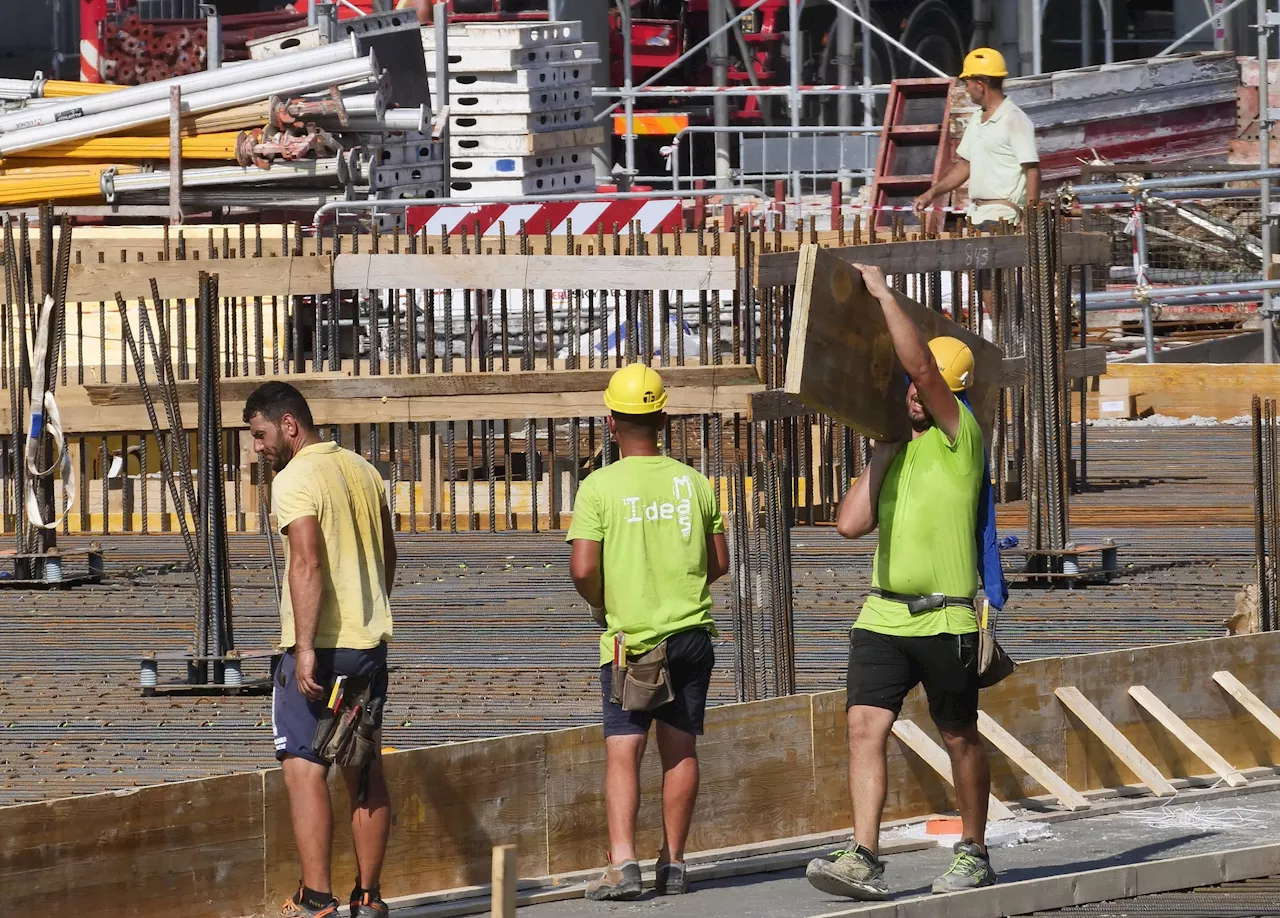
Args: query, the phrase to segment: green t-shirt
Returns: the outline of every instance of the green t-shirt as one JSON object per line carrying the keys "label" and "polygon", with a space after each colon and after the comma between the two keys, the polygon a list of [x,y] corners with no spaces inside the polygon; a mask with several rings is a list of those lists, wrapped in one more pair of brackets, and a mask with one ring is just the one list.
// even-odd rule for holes
{"label": "green t-shirt", "polygon": [[672,634],[702,626],[717,634],[710,613],[712,602],[707,579],[707,535],[724,532],[723,521],[710,482],[696,470],[667,456],[627,457],[593,472],[581,483],[574,506],[572,522],[566,540],[584,539],[603,543],[602,558],[607,629],[600,639],[600,665],[612,661],[615,634],[624,633],[629,657],[648,652]]}
{"label": "green t-shirt", "polygon": [[[936,426],[907,444],[895,458],[883,481],[878,500],[878,539],[872,585],[892,592],[914,595],[941,593],[951,596],[973,597],[979,588],[975,531],[977,508],[984,465],[984,446],[981,430],[971,412],[961,404],[959,428],[954,443]],[[978,629],[974,612],[965,606],[950,606],[912,616],[904,604],[869,595],[854,627],[896,636],[923,636],[970,633]]]}

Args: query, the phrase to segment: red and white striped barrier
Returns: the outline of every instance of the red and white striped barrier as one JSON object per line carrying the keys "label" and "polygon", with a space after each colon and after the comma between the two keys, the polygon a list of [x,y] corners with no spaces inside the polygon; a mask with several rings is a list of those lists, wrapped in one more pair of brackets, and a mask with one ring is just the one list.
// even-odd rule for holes
{"label": "red and white striped barrier", "polygon": [[634,222],[641,233],[680,230],[682,202],[678,199],[577,202],[551,202],[544,204],[425,205],[406,208],[406,221],[411,231],[417,232],[425,227],[428,238],[442,234],[496,236],[503,232],[510,236],[519,235],[522,221],[530,235],[545,235],[549,224],[551,235],[567,235],[570,222],[575,235],[595,234],[599,230],[611,234],[616,226],[620,234],[630,234]]}

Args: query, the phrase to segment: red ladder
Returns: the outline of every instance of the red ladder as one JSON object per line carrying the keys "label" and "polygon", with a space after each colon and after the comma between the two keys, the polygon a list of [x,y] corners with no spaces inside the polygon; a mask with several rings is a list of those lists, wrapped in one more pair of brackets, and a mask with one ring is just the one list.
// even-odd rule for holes
{"label": "red ladder", "polygon": [[[953,81],[947,79],[924,78],[893,80],[890,88],[871,194],[875,228],[889,228],[899,215],[907,226],[919,226],[919,220],[910,210],[900,211],[881,209],[892,207],[910,208],[913,199],[939,180],[949,165],[952,155],[950,130],[951,110],[950,97]],[[926,230],[941,230],[944,217],[941,211],[931,211],[926,217]]]}

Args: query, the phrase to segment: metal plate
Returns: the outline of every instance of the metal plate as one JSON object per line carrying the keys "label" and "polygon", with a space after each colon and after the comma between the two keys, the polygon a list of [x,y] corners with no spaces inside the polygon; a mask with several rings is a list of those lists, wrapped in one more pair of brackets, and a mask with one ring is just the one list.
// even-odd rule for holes
{"label": "metal plate", "polygon": [[[556,64],[581,63],[600,59],[599,46],[596,42],[578,42],[569,44],[551,45],[532,48],[495,48],[449,47],[449,69],[456,73],[473,73],[504,72],[524,68],[533,68]],[[435,51],[432,47],[424,50],[428,74],[435,75]]]}
{"label": "metal plate", "polygon": [[450,110],[460,115],[475,114],[511,114],[538,113],[578,106],[590,107],[592,103],[590,84],[583,84],[575,87],[530,91],[526,93],[483,93],[459,95],[450,99]]}
{"label": "metal plate", "polygon": [[594,110],[590,103],[535,113],[489,114],[481,112],[450,112],[450,136],[540,133],[589,127],[593,125]]}
{"label": "metal plate", "polygon": [[356,35],[362,54],[373,49],[379,67],[388,73],[390,84],[389,102],[401,107],[416,107],[430,104],[425,62],[417,36],[419,26],[414,12],[402,10],[375,14],[344,21],[343,26],[348,33]]}
{"label": "metal plate", "polygon": [[[581,42],[581,22],[570,22],[500,23],[474,23],[451,26],[447,38],[450,50],[457,48],[488,48],[492,49],[519,48],[526,49],[558,44]],[[435,35],[433,27],[423,27],[420,32],[423,49],[435,49]]]}
{"label": "metal plate", "polygon": [[578,147],[537,155],[506,157],[477,157],[453,158],[450,162],[451,178],[455,180],[469,180],[475,178],[513,178],[550,172],[572,172],[592,166],[592,147]]}
{"label": "metal plate", "polygon": [[589,166],[584,169],[571,172],[540,174],[521,178],[497,179],[460,180],[455,177],[451,178],[450,195],[453,199],[481,200],[508,196],[578,192],[592,192],[596,188],[594,169]]}
{"label": "metal plate", "polygon": [[[451,97],[476,93],[527,93],[538,89],[577,85],[590,82],[592,78],[591,64],[598,61],[587,61],[582,63],[550,65],[532,69],[522,69],[499,73],[471,74],[454,71],[450,74],[449,87]],[[434,90],[435,82],[434,71],[429,71],[428,78],[430,87]]]}

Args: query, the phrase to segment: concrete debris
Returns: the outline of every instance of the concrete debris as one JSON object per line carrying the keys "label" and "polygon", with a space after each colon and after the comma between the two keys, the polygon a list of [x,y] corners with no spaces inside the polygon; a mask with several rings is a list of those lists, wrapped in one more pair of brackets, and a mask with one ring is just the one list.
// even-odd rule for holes
{"label": "concrete debris", "polygon": [[1253,634],[1258,633],[1262,630],[1258,597],[1258,583],[1247,583],[1235,594],[1235,612],[1223,622],[1228,635]]}
{"label": "concrete debris", "polygon": [[1223,419],[1196,415],[1188,418],[1177,418],[1160,415],[1152,415],[1139,419],[1089,419],[1089,427],[1209,427],[1226,426],[1235,427],[1248,426],[1252,423],[1250,417],[1244,415]]}

